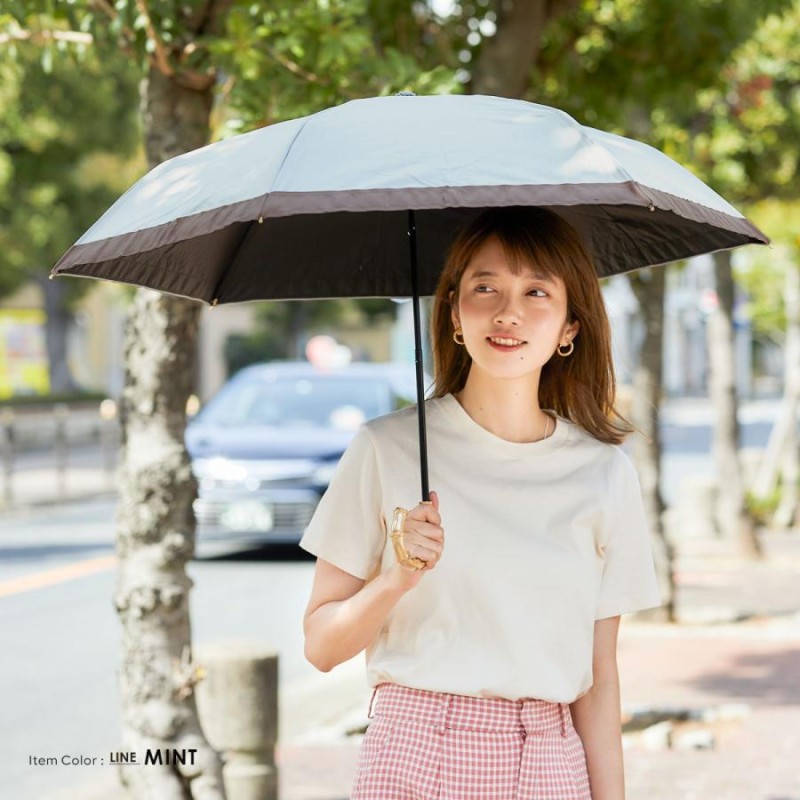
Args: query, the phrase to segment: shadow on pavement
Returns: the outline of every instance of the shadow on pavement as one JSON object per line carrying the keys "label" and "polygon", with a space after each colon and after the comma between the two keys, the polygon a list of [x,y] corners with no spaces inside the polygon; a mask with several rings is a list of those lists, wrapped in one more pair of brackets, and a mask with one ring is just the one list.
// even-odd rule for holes
{"label": "shadow on pavement", "polygon": [[726,695],[737,700],[745,700],[756,701],[763,705],[800,705],[800,682],[797,677],[800,673],[800,648],[796,644],[786,643],[785,648],[777,652],[740,654],[731,659],[717,671],[707,673],[691,681],[691,685],[700,690],[718,695]]}
{"label": "shadow on pavement", "polygon": [[205,563],[211,563],[220,561],[227,562],[270,561],[281,563],[300,561],[314,561],[314,557],[295,544],[263,544],[222,553],[210,552],[204,552],[204,548],[201,546],[195,560]]}

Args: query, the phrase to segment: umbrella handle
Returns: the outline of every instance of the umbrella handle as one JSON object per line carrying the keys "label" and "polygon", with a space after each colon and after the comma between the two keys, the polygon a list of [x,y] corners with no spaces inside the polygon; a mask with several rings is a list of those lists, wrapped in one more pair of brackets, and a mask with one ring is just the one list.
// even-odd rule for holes
{"label": "umbrella handle", "polygon": [[430,500],[428,471],[426,424],[424,394],[425,395],[419,298],[416,228],[414,210],[408,210],[408,234],[409,238],[412,288],[412,302],[414,325],[417,408],[419,435],[420,468],[421,478],[421,495],[423,502]]}

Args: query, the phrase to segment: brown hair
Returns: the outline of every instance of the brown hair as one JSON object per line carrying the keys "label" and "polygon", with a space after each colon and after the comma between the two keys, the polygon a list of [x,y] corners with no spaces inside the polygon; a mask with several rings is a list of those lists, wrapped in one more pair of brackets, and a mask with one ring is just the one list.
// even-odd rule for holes
{"label": "brown hair", "polygon": [[611,444],[620,444],[635,428],[615,409],[616,385],[611,349],[610,326],[595,267],[577,232],[558,215],[545,209],[530,207],[504,207],[484,212],[463,230],[451,246],[434,297],[431,325],[434,361],[434,398],[460,391],[465,385],[471,362],[467,349],[453,342],[450,293],[454,292],[453,306],[457,303],[460,282],[466,268],[481,245],[493,236],[502,244],[511,269],[516,272],[526,265],[532,265],[550,277],[558,276],[566,287],[568,321],[580,321],[580,330],[574,340],[574,352],[566,358],[555,354],[542,367],[539,388],[540,407],[553,409],[556,413],[578,425],[598,440]]}

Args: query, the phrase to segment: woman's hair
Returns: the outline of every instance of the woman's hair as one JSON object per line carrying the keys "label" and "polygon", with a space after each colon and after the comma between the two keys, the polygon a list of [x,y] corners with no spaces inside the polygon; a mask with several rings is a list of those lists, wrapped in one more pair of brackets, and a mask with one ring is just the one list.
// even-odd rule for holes
{"label": "woman's hair", "polygon": [[434,398],[457,392],[465,385],[472,360],[464,347],[454,343],[450,293],[454,292],[452,306],[456,306],[462,276],[477,250],[493,236],[501,243],[512,270],[516,273],[528,264],[550,277],[558,276],[566,287],[568,322],[580,321],[580,329],[574,340],[574,350],[570,356],[562,357],[555,353],[542,368],[539,386],[539,403],[578,425],[599,441],[619,445],[635,428],[615,409],[616,383],[612,358],[610,326],[595,267],[577,232],[558,215],[545,209],[532,207],[504,207],[484,212],[462,231],[451,246],[435,293],[431,323],[434,361]]}

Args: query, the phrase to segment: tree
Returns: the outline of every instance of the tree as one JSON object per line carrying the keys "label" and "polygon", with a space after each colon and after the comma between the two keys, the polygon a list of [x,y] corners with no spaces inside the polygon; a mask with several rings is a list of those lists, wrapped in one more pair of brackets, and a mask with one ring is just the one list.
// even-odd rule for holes
{"label": "tree", "polygon": [[[713,148],[724,147],[725,137],[707,135],[710,119],[707,103],[711,97],[718,99],[727,89],[726,76],[738,48],[747,46],[759,21],[788,4],[778,0],[747,4],[656,2],[634,4],[624,0],[584,3],[578,13],[566,16],[550,29],[535,78],[537,99],[558,105],[589,124],[644,140],[691,167],[729,197],[736,181],[721,186],[691,146],[699,141],[713,141]],[[662,528],[659,477],[658,416],[662,392],[660,372],[640,381],[648,390],[653,402],[635,401],[634,423],[649,435],[651,444],[637,444],[636,457],[653,530],[660,541],[655,553],[668,556],[671,550]],[[639,298],[646,331],[661,336],[664,298],[652,281],[645,282],[644,273],[631,281]],[[741,522],[745,496],[735,488],[742,484],[732,480],[722,487],[721,495],[728,497],[727,508],[735,510],[726,518]],[[729,423],[736,402],[716,416],[726,418],[727,447],[718,447],[718,452],[736,452],[735,426]],[[660,361],[655,355],[662,344],[652,341],[642,353],[642,368],[660,371]],[[672,570],[667,556],[657,563],[663,586],[672,582]],[[729,332],[722,343],[727,348],[716,362],[733,358]],[[754,542],[752,529],[745,529],[738,541]],[[728,459],[728,468],[737,471],[737,459]],[[713,106],[726,115],[724,103]],[[758,137],[752,137],[753,146],[758,146]],[[725,275],[724,269],[719,271],[721,282]],[[723,288],[720,296],[730,296]]]}
{"label": "tree", "polygon": [[[30,14],[31,3],[14,5],[12,40],[49,48],[53,42],[90,38],[91,45],[114,44],[143,78],[140,90],[146,156],[149,166],[210,141],[215,126],[224,133],[307,113],[354,95],[434,85],[444,71],[412,69],[413,59],[372,41],[364,3],[339,0],[271,3],[269,7],[231,0],[189,0],[178,7],[131,0],[90,0],[52,9],[42,1],[39,16]],[[115,601],[124,631],[121,669],[123,748],[191,747],[198,751],[197,765],[125,766],[122,778],[135,797],[182,798],[219,798],[224,795],[217,756],[204,741],[197,720],[192,688],[198,677],[192,661],[188,598],[191,586],[185,567],[195,548],[192,503],[197,492],[184,445],[185,409],[194,371],[199,304],[139,289],[130,308],[125,341],[125,386],[120,405],[123,434],[117,538],[120,565]]]}
{"label": "tree", "polygon": [[[732,52],[722,72],[723,83],[700,100],[698,113],[705,121],[704,129],[693,140],[682,142],[683,148],[716,188],[737,203],[749,204],[756,199],[770,194],[787,200],[797,196],[798,184],[796,176],[797,150],[794,144],[800,131],[800,116],[791,101],[800,77],[794,55],[800,42],[800,3],[767,3],[770,12],[757,21],[749,38]],[[712,393],[716,402],[714,449],[719,481],[717,513],[720,529],[746,553],[757,556],[762,553],[752,517],[747,508],[746,493],[737,454],[739,440],[733,345],[734,274],[729,253],[714,254],[718,304],[709,321],[709,349],[712,367]],[[788,490],[780,510],[785,525],[792,519],[796,505],[797,445],[794,439],[785,450],[789,457],[784,466]],[[792,387],[798,380],[787,373],[784,413],[794,404]],[[794,426],[775,426],[775,432],[793,436]],[[787,287],[787,299],[794,296],[791,282]],[[792,354],[787,345],[787,358]]]}
{"label": "tree", "polygon": [[665,284],[665,266],[643,269],[629,276],[630,285],[637,299],[644,324],[644,336],[639,351],[639,359],[634,372],[632,417],[643,436],[634,440],[634,456],[641,482],[645,511],[653,532],[653,547],[659,582],[664,604],[661,608],[646,615],[658,618],[664,616],[671,620],[676,620],[674,554],[674,545],[665,534],[661,523],[665,506],[660,489],[662,446],[660,430],[660,411],[663,389],[663,339]]}
{"label": "tree", "polygon": [[799,526],[797,487],[797,444],[796,424],[800,395],[800,241],[796,231],[797,202],[772,200],[757,204],[753,214],[773,235],[776,243],[769,257],[756,258],[747,271],[742,271],[741,278],[751,298],[750,316],[756,331],[784,345],[784,392],[780,411],[772,429],[766,449],[752,486],[751,502],[767,519],[772,511],[774,524],[780,526]]}
{"label": "tree", "polygon": [[527,0],[523,2],[498,3],[496,13],[497,33],[481,42],[476,65],[471,75],[470,88],[473,93],[523,98],[531,91],[531,74],[539,59],[548,26],[579,6],[579,0]]}
{"label": "tree", "polygon": [[[779,419],[773,428],[765,457],[754,488],[756,503],[777,491],[779,480],[782,484],[782,496],[774,520],[780,526],[799,524],[800,514],[797,481],[800,465],[795,423],[800,381],[800,359],[798,355],[797,263],[798,243],[795,211],[800,190],[797,167],[799,155],[796,145],[800,131],[800,112],[796,100],[800,85],[800,68],[795,57],[800,41],[800,2],[793,0],[763,19],[756,28],[750,41],[738,50],[727,72],[727,92],[724,97],[730,112],[727,118],[716,114],[712,117],[715,131],[725,146],[717,149],[714,160],[720,182],[742,177],[743,198],[751,202],[769,194],[774,200],[758,203],[757,212],[767,230],[774,234],[778,262],[785,272],[785,292],[776,294],[772,317],[783,321],[769,331],[773,335],[785,335],[785,366],[784,399]],[[749,286],[760,295],[770,284],[769,261],[758,259],[749,277]]]}
{"label": "tree", "polygon": [[127,185],[139,163],[131,160],[140,138],[135,107],[136,85],[123,59],[110,52],[102,68],[95,52],[87,53],[80,64],[66,60],[56,71],[40,50],[23,46],[15,56],[0,44],[0,268],[0,296],[12,292],[27,281],[34,281],[42,291],[46,310],[46,340],[52,392],[70,392],[76,388],[67,363],[67,332],[75,304],[91,285],[87,282],[47,281],[50,267],[74,240],[75,232],[87,228]]}

